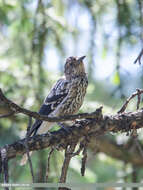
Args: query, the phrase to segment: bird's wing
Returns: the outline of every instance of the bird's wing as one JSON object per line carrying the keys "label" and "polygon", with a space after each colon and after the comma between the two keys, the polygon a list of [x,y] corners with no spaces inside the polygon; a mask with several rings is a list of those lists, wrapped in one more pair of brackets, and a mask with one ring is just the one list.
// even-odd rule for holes
{"label": "bird's wing", "polygon": [[[52,112],[53,112],[63,99],[67,96],[68,92],[67,84],[68,84],[66,80],[64,79],[60,79],[60,81],[59,79],[55,85],[54,85],[49,94],[46,98],[44,102],[40,108],[39,112],[38,113],[42,115],[47,115],[47,116]],[[38,129],[41,125],[43,121],[41,120],[36,120],[32,126],[30,132],[29,131],[29,136],[34,135],[36,134]]]}

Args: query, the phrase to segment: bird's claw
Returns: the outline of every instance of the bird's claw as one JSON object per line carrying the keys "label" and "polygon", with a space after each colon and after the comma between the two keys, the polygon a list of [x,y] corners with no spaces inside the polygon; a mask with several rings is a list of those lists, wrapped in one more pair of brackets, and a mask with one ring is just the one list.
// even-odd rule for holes
{"label": "bird's claw", "polygon": [[62,129],[67,133],[70,134],[72,131],[69,126],[66,125],[62,123],[58,123],[58,124],[61,128]]}

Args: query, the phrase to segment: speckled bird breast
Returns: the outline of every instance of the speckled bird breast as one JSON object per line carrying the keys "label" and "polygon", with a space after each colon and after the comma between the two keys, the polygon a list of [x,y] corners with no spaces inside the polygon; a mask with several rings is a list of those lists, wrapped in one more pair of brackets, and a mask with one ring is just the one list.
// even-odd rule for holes
{"label": "speckled bird breast", "polygon": [[86,91],[88,84],[88,80],[86,75],[81,76],[77,77],[76,77],[70,80],[71,81],[63,79],[59,80],[57,84],[54,88],[55,94],[68,94],[64,97],[62,97],[57,101],[51,105],[53,112],[49,115],[52,116],[62,116],[67,115],[74,114],[78,111],[82,104],[86,93]]}
{"label": "speckled bird breast", "polygon": [[88,85],[88,81],[86,76],[84,77],[78,77],[72,81],[69,85],[69,90],[68,94],[69,94],[66,100],[65,101],[66,107],[65,111],[63,110],[65,114],[73,114],[77,112],[83,103],[84,98],[86,93],[86,90]]}

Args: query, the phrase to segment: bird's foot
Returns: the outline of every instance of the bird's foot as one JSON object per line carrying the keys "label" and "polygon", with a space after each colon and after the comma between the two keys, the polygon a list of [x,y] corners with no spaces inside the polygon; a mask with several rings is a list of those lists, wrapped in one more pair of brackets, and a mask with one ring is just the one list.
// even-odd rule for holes
{"label": "bird's foot", "polygon": [[72,131],[69,126],[70,125],[67,125],[63,123],[58,123],[58,124],[63,130],[69,134],[72,132]]}

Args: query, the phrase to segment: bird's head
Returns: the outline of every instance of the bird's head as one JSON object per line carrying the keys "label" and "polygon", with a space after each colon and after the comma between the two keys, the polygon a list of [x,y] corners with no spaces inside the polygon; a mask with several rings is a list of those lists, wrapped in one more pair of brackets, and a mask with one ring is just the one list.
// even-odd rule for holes
{"label": "bird's head", "polygon": [[74,77],[83,75],[85,74],[85,70],[83,60],[86,56],[83,56],[78,58],[76,57],[71,57],[67,58],[64,69],[64,72],[67,79],[70,79]]}

